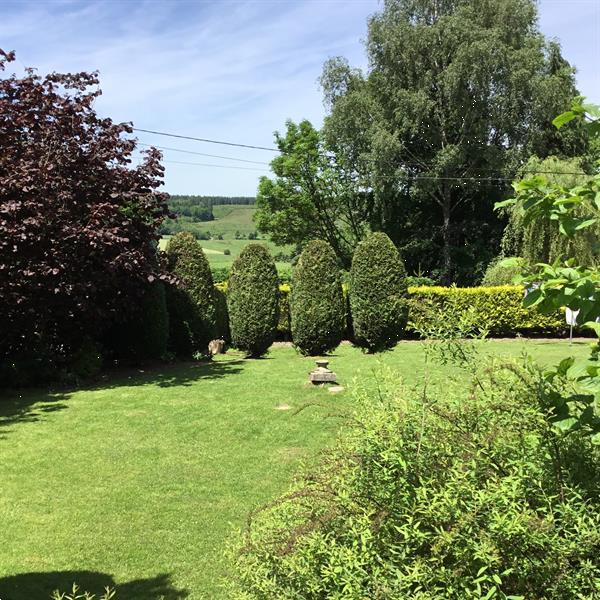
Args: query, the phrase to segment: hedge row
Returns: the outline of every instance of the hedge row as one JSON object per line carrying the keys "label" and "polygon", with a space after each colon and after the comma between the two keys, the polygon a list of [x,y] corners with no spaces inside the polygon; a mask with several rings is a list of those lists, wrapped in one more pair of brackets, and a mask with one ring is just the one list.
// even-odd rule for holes
{"label": "hedge row", "polygon": [[526,333],[558,332],[566,328],[564,314],[560,312],[553,315],[544,315],[534,309],[523,308],[524,287],[505,284],[505,286],[464,288],[450,287],[417,287],[409,288],[409,294],[412,300],[411,305],[410,322],[416,325],[427,327],[429,315],[434,311],[442,311],[450,301],[455,309],[473,310],[474,324],[487,331],[493,336]]}
{"label": "hedge row", "polygon": [[[410,309],[408,331],[415,331],[412,322],[427,327],[426,316],[433,309],[442,311],[449,300],[466,309],[473,308],[476,324],[493,336],[514,335],[520,333],[528,334],[549,333],[556,333],[566,330],[567,326],[565,320],[564,313],[560,312],[554,315],[544,315],[533,309],[527,309],[522,306],[524,291],[521,286],[504,286],[464,288],[432,286],[409,287]],[[290,284],[280,284],[279,289],[279,311],[278,334],[280,339],[291,340],[291,318],[289,300],[291,289]],[[348,302],[346,302],[347,324],[345,339],[352,339],[351,329],[352,325]],[[223,292],[227,292],[227,282],[216,286]],[[347,300],[348,287],[343,285],[344,296]]]}

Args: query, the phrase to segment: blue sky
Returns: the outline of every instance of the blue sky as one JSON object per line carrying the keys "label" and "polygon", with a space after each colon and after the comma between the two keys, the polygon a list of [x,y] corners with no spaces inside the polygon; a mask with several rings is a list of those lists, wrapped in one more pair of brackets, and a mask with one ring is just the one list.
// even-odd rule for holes
{"label": "blue sky", "polygon": [[[287,118],[298,120],[306,117],[319,126],[323,116],[322,98],[317,83],[323,62],[330,56],[343,55],[355,66],[365,66],[362,41],[366,34],[366,18],[380,7],[378,0],[265,0],[241,1],[127,0],[92,2],[65,0],[0,2],[0,48],[17,51],[18,66],[36,66],[41,72],[99,70],[103,95],[95,105],[100,113],[120,121],[133,121],[136,127],[272,147],[273,131],[282,129]],[[540,23],[543,33],[560,41],[566,58],[578,68],[578,88],[589,100],[600,104],[600,0],[540,0]],[[166,172],[165,187],[167,192],[213,195],[254,195],[262,166],[170,151],[164,151]],[[139,134],[142,143],[265,162],[273,156],[269,152],[238,149]],[[184,165],[169,161],[235,165],[249,170]]]}

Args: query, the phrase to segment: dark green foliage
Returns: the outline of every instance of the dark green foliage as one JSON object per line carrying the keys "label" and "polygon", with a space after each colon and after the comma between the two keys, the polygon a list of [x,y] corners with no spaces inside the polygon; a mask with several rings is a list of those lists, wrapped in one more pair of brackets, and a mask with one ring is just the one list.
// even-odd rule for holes
{"label": "dark green foliage", "polygon": [[216,319],[216,324],[215,339],[221,339],[228,343],[231,341],[231,335],[229,323],[229,316],[227,304],[227,295],[225,289],[219,286],[215,286],[215,297]]}
{"label": "dark green foliage", "polygon": [[146,360],[158,360],[166,356],[169,333],[169,321],[164,283],[157,281],[147,285],[136,310],[127,321],[115,323],[105,337],[104,344],[107,354],[112,358],[132,364],[137,364]]}
{"label": "dark green foliage", "polygon": [[475,374],[473,386],[451,382],[436,391],[395,389],[391,379],[380,382],[376,389],[355,390],[357,410],[338,444],[324,454],[319,465],[303,475],[288,493],[255,514],[233,554],[238,580],[231,582],[228,597],[234,600],[338,599],[443,600],[490,599],[565,600],[597,598],[600,591],[600,453],[583,430],[561,436],[548,420],[543,398],[549,387],[540,369],[491,362]]}
{"label": "dark green foliage", "polygon": [[[542,157],[552,154],[572,156],[584,151],[587,144],[580,128],[566,128],[558,133],[550,121],[567,108],[576,92],[574,70],[563,57],[558,42],[546,39],[539,30],[538,1],[529,0],[387,0],[369,20],[365,45],[367,70],[355,69],[344,59],[332,58],[325,64],[321,81],[329,110],[322,132],[327,165],[353,175],[354,189],[350,188],[338,204],[354,206],[366,203],[372,229],[385,231],[398,247],[411,272],[422,268],[440,282],[466,285],[480,280],[486,265],[498,252],[504,223],[493,211],[494,203],[512,193],[509,182],[495,179],[511,178],[532,153]],[[313,215],[307,208],[294,222],[278,221],[281,230],[297,231],[303,217],[308,226]],[[292,172],[321,174],[317,159]],[[271,205],[278,210],[287,205],[282,201]],[[266,195],[262,186],[258,197]],[[518,250],[509,253],[526,256]]]}
{"label": "dark green foliage", "polygon": [[328,243],[320,240],[315,240],[308,243],[301,254],[293,273],[291,297],[291,320],[292,338],[296,347],[305,355],[322,355],[336,348],[342,340],[345,324],[345,309],[339,268],[335,253]]}
{"label": "dark green foliage", "polygon": [[170,286],[167,296],[171,329],[170,334],[170,350],[179,356],[188,356],[198,353],[205,356],[208,351],[208,344],[215,335],[216,319],[215,296],[213,281],[209,265],[204,253],[191,233],[183,232],[170,239],[166,250],[170,271],[178,277],[181,283],[178,287]]}
{"label": "dark green foliage", "polygon": [[400,338],[405,328],[408,314],[406,272],[403,262],[396,248],[386,234],[379,232],[372,234],[358,245],[353,257],[350,275],[350,302],[354,333],[354,343],[370,352],[384,350],[393,347]]}
{"label": "dark green foliage", "polygon": [[102,356],[102,351],[99,344],[90,338],[85,338],[76,352],[74,353],[67,377],[69,379],[73,377],[76,379],[87,379],[98,374],[102,366],[103,361]]}
{"label": "dark green foliage", "polygon": [[231,268],[229,265],[221,266],[211,265],[211,272],[213,279],[214,284],[222,283],[228,281],[230,273]]}
{"label": "dark green foliage", "polygon": [[251,243],[245,247],[233,263],[229,280],[228,301],[232,342],[234,346],[245,352],[252,357],[259,357],[265,353],[275,339],[278,315],[278,284],[277,273],[274,262],[267,248],[259,244]]}

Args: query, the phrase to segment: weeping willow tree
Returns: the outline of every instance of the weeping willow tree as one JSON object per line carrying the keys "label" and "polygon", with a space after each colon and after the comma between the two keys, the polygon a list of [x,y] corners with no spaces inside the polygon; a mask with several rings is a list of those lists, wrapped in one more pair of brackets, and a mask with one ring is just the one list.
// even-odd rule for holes
{"label": "weeping willow tree", "polygon": [[[502,255],[507,256],[520,256],[528,263],[533,264],[538,262],[551,263],[562,257],[574,257],[578,264],[598,264],[600,260],[599,250],[600,234],[600,223],[583,230],[581,235],[571,238],[561,235],[555,223],[548,218],[539,218],[525,224],[525,213],[521,200],[514,205],[508,208],[508,223],[504,232],[502,242]],[[548,183],[570,188],[583,183],[590,177],[588,167],[581,158],[561,159],[553,156],[542,159],[534,156],[529,159],[521,174],[523,179],[538,175],[544,177]]]}

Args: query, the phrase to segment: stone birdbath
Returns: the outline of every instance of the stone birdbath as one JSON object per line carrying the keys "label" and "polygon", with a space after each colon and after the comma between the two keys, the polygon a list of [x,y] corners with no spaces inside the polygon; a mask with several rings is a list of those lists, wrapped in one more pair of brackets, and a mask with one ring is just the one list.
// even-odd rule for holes
{"label": "stone birdbath", "polygon": [[325,359],[320,359],[316,361],[317,368],[309,373],[309,379],[311,383],[316,384],[332,383],[336,383],[337,377],[335,373],[328,368],[329,361]]}

